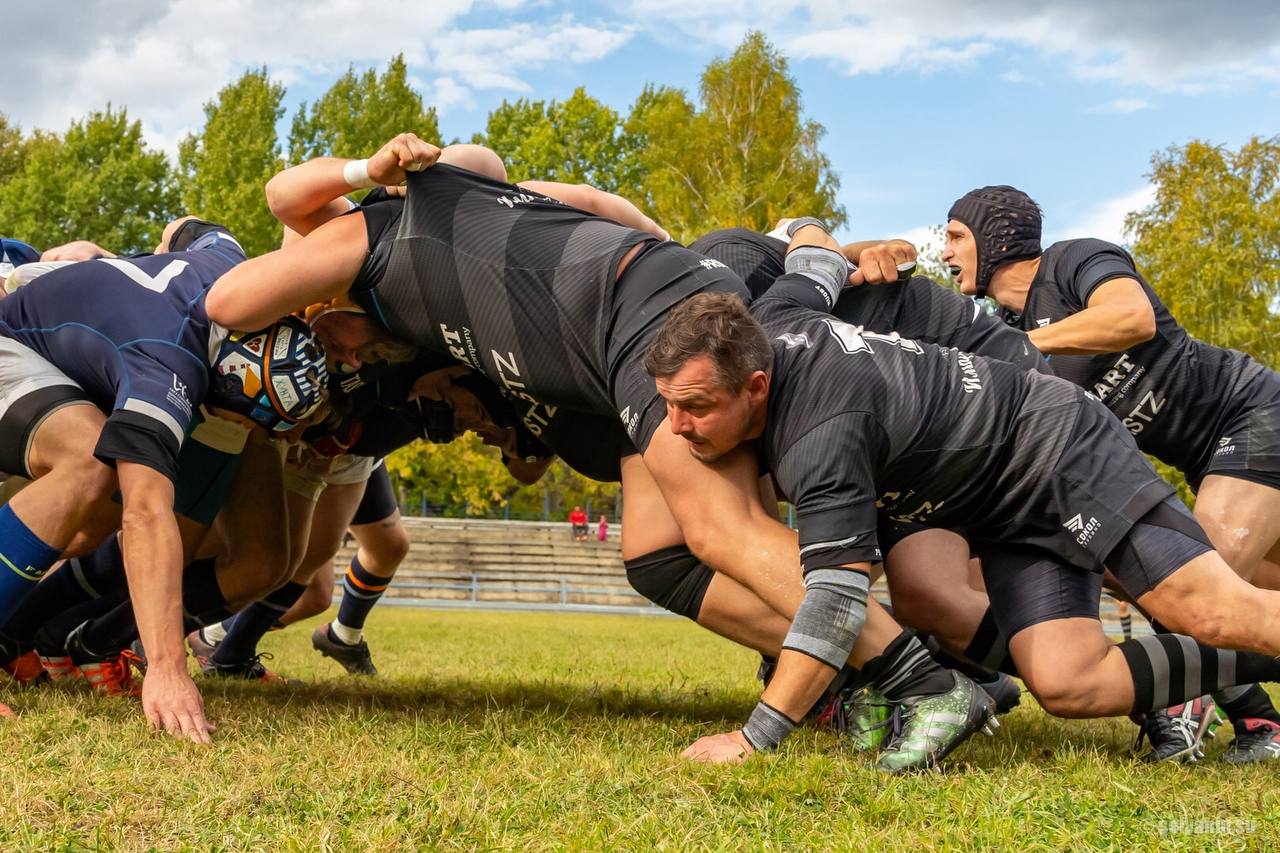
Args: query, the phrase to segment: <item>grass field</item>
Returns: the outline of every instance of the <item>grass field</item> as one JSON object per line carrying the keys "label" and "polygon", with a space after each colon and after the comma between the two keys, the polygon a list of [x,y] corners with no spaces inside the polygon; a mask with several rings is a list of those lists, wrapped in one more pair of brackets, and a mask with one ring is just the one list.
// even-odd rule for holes
{"label": "grass field", "polygon": [[897,779],[879,775],[866,755],[848,752],[829,734],[803,730],[780,753],[727,769],[690,765],[677,755],[695,737],[740,724],[755,702],[754,656],[674,619],[556,614],[462,613],[383,608],[372,616],[369,634],[382,675],[374,681],[355,681],[309,649],[310,624],[267,637],[275,669],[310,680],[307,687],[204,683],[208,710],[221,728],[209,749],[147,733],[135,702],[95,698],[83,689],[40,688],[0,692],[21,717],[0,723],[0,848],[383,850],[448,847],[487,848],[956,849],[1273,849],[1280,845],[1280,765],[1237,771],[1211,761],[1192,767],[1138,765],[1127,752],[1134,728],[1125,721],[1064,722],[1047,717],[1027,695],[993,740],[980,736],[954,755],[944,772]]}

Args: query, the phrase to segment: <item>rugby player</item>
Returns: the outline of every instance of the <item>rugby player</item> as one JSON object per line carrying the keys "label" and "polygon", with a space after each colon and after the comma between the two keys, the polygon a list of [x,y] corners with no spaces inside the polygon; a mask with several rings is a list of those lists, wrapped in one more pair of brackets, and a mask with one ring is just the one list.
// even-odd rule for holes
{"label": "rugby player", "polygon": [[[586,186],[529,181],[517,187],[487,175],[504,175],[500,161],[484,175],[443,163],[418,172],[441,157],[439,149],[403,134],[367,161],[313,160],[275,176],[268,194],[275,210],[280,196],[302,200],[295,207],[323,223],[297,243],[251,261],[244,270],[224,277],[211,293],[210,309],[221,322],[246,323],[260,313],[348,296],[399,338],[429,350],[446,353],[487,375],[505,394],[536,404],[620,418],[631,446],[621,464],[624,500],[624,560],[644,560],[646,572],[682,573],[700,557],[721,572],[715,580],[750,588],[773,611],[789,621],[802,596],[794,533],[778,523],[760,504],[754,459],[744,452],[714,468],[691,465],[679,439],[657,428],[664,416],[652,382],[639,365],[645,348],[669,308],[698,291],[730,291],[747,296],[743,283],[721,264],[664,241],[665,233],[628,201]],[[903,630],[873,602],[867,627],[853,653],[855,665],[883,657]],[[397,184],[408,181],[403,205],[380,204],[328,218],[349,204],[338,197],[357,186]],[[899,664],[937,688],[937,698],[957,687],[951,679],[930,678],[928,656],[905,641],[894,648],[887,670]],[[726,636],[751,644],[761,642],[753,627],[764,613],[738,614],[725,625]],[[341,351],[347,343],[320,336],[329,351]],[[792,242],[802,248],[808,238],[802,230]],[[788,256],[804,265],[803,251]]]}
{"label": "rugby player", "polygon": [[[880,559],[882,522],[963,528],[980,553],[987,591],[1019,672],[1049,711],[1091,717],[1145,711],[1222,687],[1280,675],[1274,655],[1280,649],[1279,594],[1254,588],[1230,571],[1193,519],[1138,451],[1119,423],[1097,402],[1069,383],[982,357],[866,331],[815,312],[834,301],[803,276],[788,275],[748,310],[733,295],[699,294],[670,312],[645,361],[668,406],[670,426],[695,458],[711,463],[749,439],[759,439],[761,460],[797,509],[807,589],[764,697],[742,731],[702,738],[690,751],[711,761],[734,761],[779,744],[829,683],[861,631],[871,563]],[[1137,642],[1112,647],[1097,619],[1103,561],[1144,608],[1186,637],[1163,637],[1153,650]],[[987,714],[971,693],[951,710],[969,731],[983,723]],[[1176,654],[1185,672],[1156,695],[1157,670]],[[821,289],[844,280],[841,254],[831,250]],[[1087,696],[1077,696],[1078,676],[1062,685],[1062,673],[1085,674]],[[1220,651],[1207,645],[1259,653]]]}
{"label": "rugby player", "polygon": [[[1030,197],[1011,186],[992,186],[973,190],[956,201],[949,212],[943,260],[950,265],[963,292],[996,300],[1006,323],[1025,331],[1034,345],[1049,358],[1054,373],[1095,394],[1133,435],[1140,449],[1182,472],[1197,497],[1193,513],[1223,559],[1243,578],[1265,588],[1280,588],[1280,375],[1243,353],[1196,340],[1179,325],[1122,247],[1097,239],[1066,240],[1041,249],[1041,211]],[[1233,722],[1236,738],[1224,758],[1235,763],[1280,757],[1280,714],[1262,689],[1256,686],[1215,696]],[[1151,715],[1146,724],[1161,727],[1152,737],[1163,737],[1155,750],[1185,755],[1189,745],[1163,720]]]}
{"label": "rugby player", "polygon": [[[212,369],[227,352],[227,331],[208,319],[203,306],[207,288],[217,277],[245,259],[242,249],[222,227],[187,216],[166,227],[160,254],[126,260],[113,258],[68,265],[47,273],[36,287],[24,288],[0,301],[0,427],[11,432],[0,455],[0,469],[35,480],[0,510],[0,553],[11,570],[0,576],[0,618],[7,619],[60,555],[88,552],[118,527],[124,528],[123,550],[142,638],[153,657],[143,688],[143,709],[153,726],[205,743],[213,725],[205,718],[198,690],[187,674],[181,644],[181,547],[173,505],[177,458],[197,406],[206,399],[243,414],[254,410],[238,377],[215,380]],[[287,400],[269,413],[271,427],[306,414],[319,403],[319,384],[325,368],[318,349],[307,340],[304,368]],[[280,342],[298,340],[294,329],[277,333]],[[249,363],[226,366],[240,378]],[[118,486],[123,510],[111,503]]]}

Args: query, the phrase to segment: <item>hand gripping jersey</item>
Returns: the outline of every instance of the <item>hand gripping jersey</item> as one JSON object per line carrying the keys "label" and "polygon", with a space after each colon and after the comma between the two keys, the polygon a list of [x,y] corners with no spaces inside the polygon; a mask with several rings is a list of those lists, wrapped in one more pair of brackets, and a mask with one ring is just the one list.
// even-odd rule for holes
{"label": "hand gripping jersey", "polygon": [[[731,290],[749,298],[740,280],[721,264],[617,223],[562,204],[554,199],[447,165],[439,164],[408,176],[408,196],[401,202],[391,200],[364,206],[371,251],[350,291],[351,298],[400,338],[436,352],[446,353],[488,377],[505,395],[530,406],[563,408],[623,420],[628,436],[641,451],[665,414],[653,382],[641,366],[644,353],[669,309],[690,295],[707,290]],[[620,279],[616,276],[620,261],[633,247],[648,243]]]}
{"label": "hand gripping jersey", "polygon": [[81,386],[90,400],[109,414],[95,452],[108,465],[120,459],[142,463],[174,478],[178,453],[191,424],[194,411],[208,392],[210,365],[227,333],[208,319],[203,305],[206,291],[218,277],[246,258],[241,248],[231,236],[218,230],[204,235],[186,251],[160,255],[87,261],[58,268],[0,301],[0,333],[33,350]]}
{"label": "hand gripping jersey", "polygon": [[[1013,331],[975,301],[918,275],[905,282],[845,287],[831,313],[839,319],[879,334],[898,332],[902,337],[975,353],[1013,363],[1025,369],[1050,372],[1045,360],[1024,335]],[[747,229],[735,228],[708,233],[690,245],[690,250],[722,262],[744,279],[754,299],[762,296],[783,273],[786,243],[776,238]]]}
{"label": "hand gripping jersey", "polygon": [[804,571],[882,559],[876,535],[880,520],[929,526],[965,528],[975,545],[1011,543],[1038,548],[1080,568],[1095,569],[1138,518],[1173,492],[1147,463],[1118,422],[1084,392],[1059,379],[956,350],[866,331],[804,307],[810,289],[781,281],[771,292],[750,307],[770,338],[775,352],[766,429],[761,441],[764,460],[782,492],[796,505]]}
{"label": "hand gripping jersey", "polygon": [[1024,330],[1045,326],[1084,310],[1092,293],[1102,284],[1116,278],[1128,277],[1139,281],[1155,312],[1156,336],[1125,351],[1093,356],[1054,355],[1049,361],[1054,373],[1094,393],[1124,424],[1144,451],[1185,472],[1195,482],[1211,460],[1223,429],[1252,398],[1271,372],[1243,353],[1206,344],[1191,337],[1174,318],[1136,268],[1132,257],[1118,246],[1093,238],[1056,242],[1044,252],[1021,316],[1004,310],[1005,321]]}
{"label": "hand gripping jersey", "polygon": [[410,175],[397,230],[370,246],[370,257],[351,291],[351,297],[401,339],[449,355],[483,373],[513,397],[612,413],[607,384],[605,341],[618,262],[631,247],[655,238],[540,195],[443,164]]}

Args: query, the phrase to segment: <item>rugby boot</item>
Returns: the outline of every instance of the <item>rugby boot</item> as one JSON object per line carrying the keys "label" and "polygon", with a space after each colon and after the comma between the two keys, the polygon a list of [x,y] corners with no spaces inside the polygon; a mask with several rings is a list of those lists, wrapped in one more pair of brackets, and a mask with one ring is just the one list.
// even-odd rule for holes
{"label": "rugby boot", "polygon": [[1011,676],[1003,673],[996,673],[996,677],[989,681],[976,681],[979,687],[990,695],[995,705],[997,715],[1007,714],[1020,704],[1021,688]]}
{"label": "rugby boot", "polygon": [[1232,764],[1248,764],[1280,759],[1280,725],[1270,720],[1254,718],[1248,718],[1235,721],[1235,736],[1220,759]]}
{"label": "rugby boot", "polygon": [[891,731],[894,705],[876,689],[869,686],[841,692],[833,703],[833,728],[844,737],[847,746],[855,751],[876,750],[881,748]]}
{"label": "rugby boot", "polygon": [[36,633],[35,644],[35,649],[42,667],[48,675],[51,681],[59,681],[79,678],[81,674],[65,647],[65,638],[54,639],[46,630],[42,629]]}
{"label": "rugby boot", "polygon": [[270,653],[259,653],[245,660],[227,664],[214,661],[210,656],[201,665],[202,673],[207,676],[273,683],[298,686],[304,683],[299,680],[285,677],[270,670],[262,663],[263,659],[272,659]]}
{"label": "rugby boot", "polygon": [[42,680],[48,680],[49,675],[41,664],[40,656],[34,650],[30,650],[0,666],[13,679],[23,685]]}
{"label": "rugby boot", "polygon": [[188,634],[186,638],[188,646],[197,663],[203,671],[209,659],[217,648],[217,643],[207,641],[204,636],[203,629],[197,629]]}
{"label": "rugby boot", "polygon": [[141,685],[134,680],[133,673],[137,658],[131,650],[127,649],[106,656],[94,653],[85,648],[80,639],[84,624],[74,629],[67,639],[67,651],[78,670],[95,692],[112,697],[141,695]]}
{"label": "rugby boot", "polygon": [[363,638],[355,645],[344,643],[332,635],[329,623],[316,627],[311,638],[313,648],[324,656],[336,660],[350,675],[377,676],[377,670],[373,663],[367,642]]}
{"label": "rugby boot", "polygon": [[1224,720],[1212,698],[1205,696],[1184,703],[1141,715],[1138,735],[1134,745],[1134,752],[1140,751],[1144,739],[1150,744],[1150,750],[1141,756],[1142,760],[1149,763],[1168,761],[1188,763],[1197,761],[1204,757],[1204,740],[1212,738]]}
{"label": "rugby boot", "polygon": [[980,729],[991,735],[1000,724],[995,718],[995,704],[991,697],[966,676],[954,672],[955,685],[945,693],[908,699],[898,704],[894,728],[887,741],[877,762],[878,769],[892,774],[934,768],[964,741]]}

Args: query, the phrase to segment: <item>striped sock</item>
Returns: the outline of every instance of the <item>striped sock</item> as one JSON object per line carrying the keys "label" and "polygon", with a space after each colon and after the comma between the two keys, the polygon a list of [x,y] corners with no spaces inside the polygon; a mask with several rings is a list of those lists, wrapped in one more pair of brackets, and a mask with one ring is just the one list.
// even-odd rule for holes
{"label": "striped sock", "polygon": [[[369,614],[390,584],[391,579],[372,574],[362,566],[357,554],[352,560],[343,582],[343,594],[335,624],[347,629],[339,638],[349,644],[357,644],[362,638],[363,628]],[[346,637],[355,637],[351,641]]]}
{"label": "striped sock", "polygon": [[1135,695],[1133,713],[1140,713],[1161,709],[1230,687],[1260,681],[1280,681],[1280,661],[1266,655],[1217,649],[1199,644],[1189,637],[1171,634],[1158,634],[1122,642],[1118,647],[1124,656],[1133,678]]}
{"label": "striped sock", "polygon": [[1120,617],[1120,623],[1123,637],[1126,641],[1132,639],[1132,617],[1130,614],[1126,614]]}

